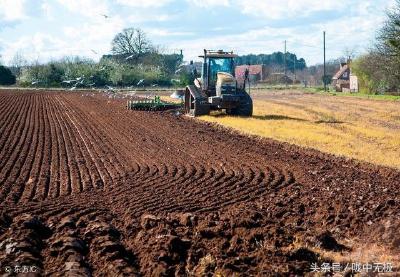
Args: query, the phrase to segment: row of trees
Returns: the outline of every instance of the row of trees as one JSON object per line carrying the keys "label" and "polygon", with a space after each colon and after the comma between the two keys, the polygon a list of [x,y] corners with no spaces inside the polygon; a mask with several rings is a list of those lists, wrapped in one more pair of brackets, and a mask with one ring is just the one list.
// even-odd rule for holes
{"label": "row of trees", "polygon": [[50,62],[45,64],[35,63],[29,64],[18,54],[11,60],[11,69],[17,77],[18,83],[22,86],[59,87],[93,87],[114,86],[157,86],[184,85],[188,79],[184,70],[176,74],[177,69],[183,62],[183,57],[179,54],[163,54],[161,49],[153,44],[140,29],[129,28],[116,35],[112,42],[111,55],[104,55],[99,62],[95,62],[89,59],[78,57],[66,57],[60,60]]}
{"label": "row of trees", "polygon": [[[23,68],[19,77],[19,84],[23,86],[64,87],[71,87],[78,83],[78,87],[94,87],[115,86],[135,86],[140,82],[141,86],[159,85],[160,86],[169,86],[173,84],[173,76],[168,68],[157,65],[124,63],[111,57],[103,57],[99,63],[97,63],[91,60],[78,57],[67,57],[58,61],[54,61],[46,64],[35,64],[27,66]],[[74,81],[79,79],[79,83]]]}
{"label": "row of trees", "polygon": [[[24,86],[57,87],[94,87],[115,86],[157,86],[167,86],[176,85],[181,86],[191,83],[193,76],[182,68],[183,58],[182,54],[163,54],[163,50],[153,44],[142,30],[133,28],[128,28],[117,34],[112,41],[111,54],[103,56],[98,63],[88,59],[77,57],[67,57],[57,61],[53,61],[46,64],[35,63],[29,64],[21,54],[17,53],[10,63],[12,72],[17,78],[19,85]],[[292,79],[312,85],[321,85],[323,73],[322,65],[307,67],[305,60],[291,53],[286,53],[286,59],[284,53],[280,52],[269,54],[249,55],[239,56],[236,62],[238,65],[249,64],[266,64],[272,73],[283,73],[286,61],[287,74],[293,74]],[[333,61],[327,63],[327,73],[330,77],[337,71],[340,61]],[[16,81],[9,80],[8,85]]]}
{"label": "row of trees", "polygon": [[[98,63],[91,60],[77,57],[68,57],[45,64],[34,63],[29,65],[21,55],[17,53],[11,62],[11,69],[17,77],[18,83],[23,86],[60,87],[90,87],[117,86],[149,86],[153,85],[166,86],[177,85],[181,86],[192,82],[191,73],[181,68],[184,57],[180,54],[163,54],[163,50],[150,41],[142,30],[133,28],[128,28],[117,34],[111,42],[111,55],[104,55]],[[238,57],[237,64],[264,64],[279,71],[283,71],[285,56],[281,51],[272,54],[248,55]],[[286,53],[286,66],[288,72],[301,71],[307,67],[304,58],[298,59],[296,55],[291,53]]]}
{"label": "row of trees", "polygon": [[10,69],[2,65],[0,65],[0,85],[12,85],[16,83],[16,78],[14,74],[12,73]]}
{"label": "row of trees", "polygon": [[[30,64],[18,53],[12,60],[10,69],[0,65],[0,84],[7,85],[13,84],[17,80],[20,85],[25,86],[64,87],[75,85],[83,87],[122,86],[153,85],[167,86],[174,85],[184,85],[191,81],[190,73],[179,69],[183,63],[183,56],[179,54],[163,54],[163,50],[151,42],[142,30],[133,28],[128,28],[116,35],[112,41],[111,55],[106,55],[97,63],[91,60],[77,57],[70,57],[44,64],[36,63]],[[360,87],[365,92],[383,92],[400,90],[400,0],[396,0],[396,7],[387,12],[387,19],[384,25],[379,31],[375,45],[368,52],[354,60],[352,64],[352,71],[359,77]],[[272,73],[282,72],[285,64],[288,72],[292,72],[298,80],[314,85],[322,85],[323,69],[321,65],[307,67],[305,60],[291,53],[276,52],[269,55],[263,54],[256,55],[252,54],[238,57],[237,64],[265,64],[270,68]],[[327,75],[331,78],[338,69],[341,60],[335,60],[327,63]]]}
{"label": "row of trees", "polygon": [[0,85],[12,85],[16,83],[16,77],[9,68],[2,65],[1,54],[0,56]]}
{"label": "row of trees", "polygon": [[280,52],[275,52],[271,54],[262,54],[256,55],[252,54],[241,56],[237,58],[237,65],[254,64],[263,64],[269,67],[277,67],[282,68],[286,65],[287,70],[293,72],[296,70],[304,70],[307,66],[305,60],[302,58],[298,59],[296,55],[288,52],[286,54],[286,58],[284,53]]}
{"label": "row of trees", "polygon": [[383,26],[378,33],[375,45],[370,49],[368,53],[361,56],[354,61],[352,65],[353,72],[358,76],[361,88],[364,92],[371,93],[375,93],[398,92],[400,89],[400,0],[396,0],[396,4],[394,8],[387,12],[387,19]]}

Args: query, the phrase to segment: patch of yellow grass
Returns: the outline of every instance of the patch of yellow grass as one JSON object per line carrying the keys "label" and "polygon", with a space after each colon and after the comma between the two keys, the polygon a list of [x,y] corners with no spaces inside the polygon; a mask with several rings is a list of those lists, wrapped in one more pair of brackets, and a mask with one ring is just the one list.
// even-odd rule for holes
{"label": "patch of yellow grass", "polygon": [[353,250],[349,252],[338,252],[326,251],[319,248],[311,248],[311,249],[325,258],[344,264],[353,262],[365,264],[368,263],[389,263],[397,267],[400,261],[397,255],[389,251],[385,248],[376,244],[371,244],[367,245],[360,245],[354,246]]}
{"label": "patch of yellow grass", "polygon": [[[348,239],[338,242],[350,249],[337,252],[325,250],[320,247],[314,246],[295,236],[295,241],[284,250],[290,252],[301,248],[305,248],[317,253],[324,261],[332,261],[332,263],[339,263],[345,267],[348,263],[351,269],[351,263],[366,264],[377,264],[375,263],[390,264],[393,266],[393,272],[398,272],[400,263],[400,257],[393,251],[375,243],[356,241],[352,239]],[[305,276],[326,276],[323,274],[309,273]]]}
{"label": "patch of yellow grass", "polygon": [[205,121],[217,123],[237,130],[243,133],[270,138],[298,145],[313,148],[325,152],[357,159],[381,165],[400,168],[400,103],[359,99],[347,97],[316,95],[298,95],[293,96],[287,95],[279,96],[255,96],[254,101],[254,118],[233,117],[219,114],[201,117]]}

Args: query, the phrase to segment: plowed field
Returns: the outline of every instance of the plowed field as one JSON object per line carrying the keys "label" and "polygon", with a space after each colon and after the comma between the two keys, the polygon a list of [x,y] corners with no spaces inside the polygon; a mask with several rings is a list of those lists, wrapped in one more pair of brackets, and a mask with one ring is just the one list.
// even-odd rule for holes
{"label": "plowed field", "polygon": [[64,276],[68,273],[89,276],[143,275],[148,276],[222,274],[264,275],[297,273],[302,274],[310,270],[310,263],[354,260],[352,252],[365,249],[366,253],[359,262],[390,262],[395,264],[399,249],[400,203],[400,171],[345,159],[271,140],[249,137],[206,123],[170,112],[154,113],[124,110],[126,99],[106,95],[87,93],[0,91],[0,257],[2,273],[6,266],[33,265],[44,275]]}

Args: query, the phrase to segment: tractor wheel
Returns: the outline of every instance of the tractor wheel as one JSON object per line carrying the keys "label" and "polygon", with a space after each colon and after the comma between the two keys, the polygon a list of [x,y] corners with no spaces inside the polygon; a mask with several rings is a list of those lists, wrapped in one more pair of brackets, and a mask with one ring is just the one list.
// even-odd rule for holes
{"label": "tractor wheel", "polygon": [[190,93],[189,88],[186,88],[185,93],[184,109],[186,114],[189,114],[192,108],[194,108],[194,105],[192,104],[194,99],[193,98]]}
{"label": "tractor wheel", "polygon": [[253,113],[253,104],[252,99],[248,93],[244,92],[239,105],[238,107],[227,110],[227,114],[231,115],[240,116],[251,117]]}
{"label": "tractor wheel", "polygon": [[186,88],[185,95],[185,113],[194,116],[208,115],[210,111],[210,107],[207,103],[203,103],[207,100],[197,98],[197,99],[194,97],[190,91],[191,87],[193,88],[191,89],[197,89],[193,86],[190,86]]}

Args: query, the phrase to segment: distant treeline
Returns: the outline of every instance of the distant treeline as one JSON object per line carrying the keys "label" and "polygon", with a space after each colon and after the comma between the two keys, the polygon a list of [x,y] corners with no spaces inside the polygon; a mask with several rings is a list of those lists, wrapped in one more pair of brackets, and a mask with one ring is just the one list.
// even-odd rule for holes
{"label": "distant treeline", "polygon": [[24,87],[53,87],[76,88],[98,88],[107,86],[120,87],[164,86],[162,87],[187,85],[190,81],[190,74],[182,70],[176,74],[176,69],[183,63],[182,56],[178,54],[169,54],[145,53],[138,60],[126,59],[130,56],[118,55],[106,55],[101,58],[99,62],[80,57],[65,57],[59,60],[50,62],[43,64],[38,63],[26,64],[19,66],[11,66],[9,71],[7,82],[3,82],[2,78],[0,78],[0,84],[9,85],[15,82],[15,75],[17,78],[17,84]]}
{"label": "distant treeline", "polygon": [[[16,55],[12,61],[10,68],[14,76],[8,74],[7,84],[13,83],[16,79],[18,85],[22,86],[79,88],[112,86],[123,87],[154,86],[182,86],[192,83],[194,78],[184,65],[183,56],[179,54],[168,54],[150,41],[142,30],[135,28],[127,28],[118,33],[111,42],[111,54],[103,55],[99,62],[79,57],[66,57],[56,61],[52,61],[44,64],[38,62],[28,63],[21,55]],[[237,60],[237,65],[250,64],[264,64],[279,71],[284,67],[285,56],[281,51],[269,55],[265,54],[240,56]],[[298,59],[294,54],[286,53],[286,67],[288,71],[300,71],[306,68],[305,59]]]}
{"label": "distant treeline", "polygon": [[[108,86],[121,87],[137,87],[139,83],[142,86],[185,86],[192,82],[193,76],[182,67],[184,62],[183,57],[179,54],[162,54],[153,49],[134,56],[128,53],[103,55],[99,62],[84,58],[78,57],[65,57],[59,60],[50,62],[43,64],[38,63],[15,65],[9,67],[16,77],[18,85],[26,87],[50,87],[79,88],[102,87]],[[283,53],[278,52],[270,55],[263,54],[257,55],[248,55],[239,57],[237,61],[239,65],[248,63],[253,64],[265,64],[271,67],[277,67],[277,70],[281,70],[284,64]],[[296,55],[287,53],[287,67],[288,71],[293,71],[294,67],[294,59],[296,59],[296,71],[302,71],[305,67],[305,63],[304,59],[297,59]]]}
{"label": "distant treeline", "polygon": [[156,47],[146,38],[146,34],[139,29],[132,28],[128,28],[117,34],[112,42],[111,55],[104,55],[98,63],[90,59],[79,57],[66,57],[56,61],[52,61],[42,64],[38,62],[30,63],[26,62],[23,57],[16,57],[11,64],[10,69],[16,77],[19,86],[79,88],[112,86],[125,87],[154,86],[171,86],[175,85],[180,86],[188,84],[191,80],[191,75],[183,70],[177,70],[183,65],[183,56],[179,54],[168,54]]}
{"label": "distant treeline", "polygon": [[[126,28],[116,35],[111,43],[111,54],[105,55],[97,62],[90,59],[79,57],[67,57],[43,64],[38,62],[29,63],[21,56],[17,56],[12,60],[10,68],[14,76],[4,67],[2,76],[8,75],[7,80],[3,81],[0,78],[0,83],[10,84],[16,81],[19,86],[47,87],[84,88],[112,86],[117,87],[162,86],[182,86],[192,83],[194,78],[184,65],[183,56],[179,54],[168,54],[150,41],[142,30],[134,28]],[[248,55],[238,57],[237,65],[250,64],[264,64],[277,71],[281,72],[285,63],[285,55],[281,51],[270,54]],[[286,53],[286,67],[288,71],[301,71],[306,68],[306,61],[302,58],[298,59],[296,55],[291,53]]]}
{"label": "distant treeline", "polygon": [[55,87],[73,87],[78,88],[93,87],[116,86],[120,87],[125,86],[161,86],[184,85],[187,78],[182,72],[182,76],[176,77],[175,72],[177,66],[182,63],[182,59],[180,55],[145,54],[139,61],[131,61],[121,56],[104,56],[98,63],[91,60],[78,57],[67,57],[58,61],[54,61],[44,64],[33,64],[24,66],[19,70],[18,83],[22,86]]}
{"label": "distant treeline", "polygon": [[[266,65],[270,67],[274,67],[283,68],[285,64],[285,54],[281,52],[275,52],[271,54],[257,54],[259,55],[251,54],[237,57],[236,63],[239,65],[254,64],[262,64]],[[298,59],[296,55],[288,52],[286,54],[286,66],[287,70],[292,72],[295,70],[304,70],[307,66],[305,60],[302,58]]]}
{"label": "distant treeline", "polygon": [[16,83],[16,78],[14,74],[12,73],[10,69],[4,66],[0,65],[0,85],[12,85]]}

